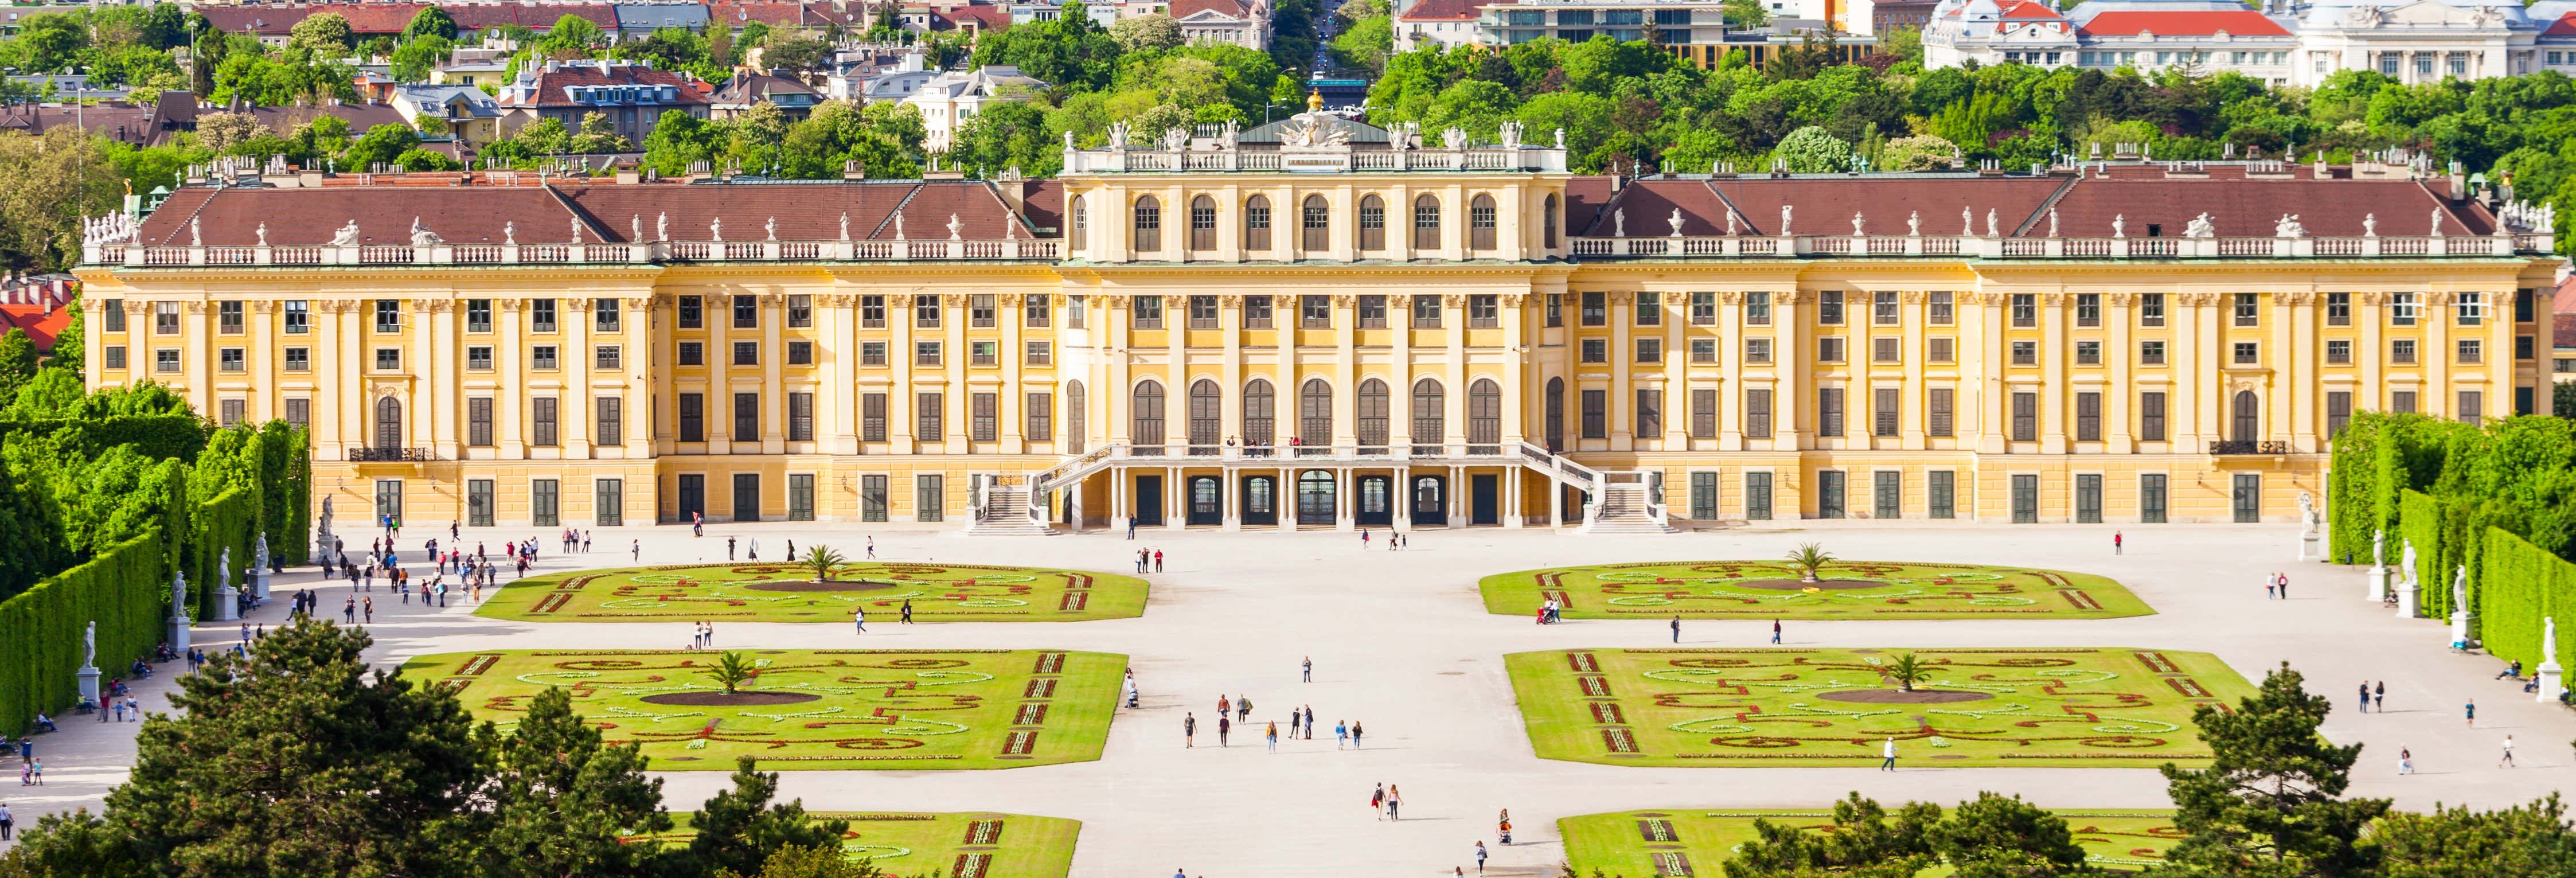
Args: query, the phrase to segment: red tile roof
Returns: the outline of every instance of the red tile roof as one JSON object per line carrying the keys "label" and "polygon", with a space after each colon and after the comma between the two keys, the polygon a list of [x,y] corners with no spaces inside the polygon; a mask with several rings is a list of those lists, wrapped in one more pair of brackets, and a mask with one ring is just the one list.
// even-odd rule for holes
{"label": "red tile roof", "polygon": [[2552,313],[2576,313],[2576,275],[2571,275],[2557,286],[2553,295]]}
{"label": "red tile roof", "polygon": [[678,90],[671,106],[708,103],[705,95],[713,88],[697,89],[695,80],[673,72],[657,70],[640,63],[621,63],[573,62],[537,72],[537,89],[534,101],[511,101],[512,88],[504,87],[502,100],[503,106],[538,107],[581,105],[568,99],[565,90],[569,88],[599,86],[675,86]]}
{"label": "red tile roof", "polygon": [[1011,27],[1011,17],[1009,8],[995,5],[977,4],[952,9],[940,15],[949,21],[952,27],[960,26],[970,23],[978,30],[997,31]]}
{"label": "red tile roof", "polygon": [[751,22],[762,22],[772,26],[820,28],[832,24],[866,26],[869,14],[859,5],[846,12],[837,10],[827,3],[753,2],[749,3],[718,3],[709,5],[709,14],[712,21],[720,21],[738,27]]}
{"label": "red tile roof", "polygon": [[2571,12],[2554,21],[2541,35],[2546,36],[2576,36],[2576,12]]}
{"label": "red tile roof", "polygon": [[1397,18],[1404,21],[1471,21],[1478,18],[1483,8],[1490,3],[1477,0],[1422,0]]}
{"label": "red tile roof", "polygon": [[2564,349],[2576,348],[2576,313],[2558,313],[2552,315],[2553,335],[2553,349]]}
{"label": "red tile roof", "polygon": [[2079,28],[2080,33],[2096,36],[2134,36],[2143,32],[2163,36],[2211,36],[2221,32],[2234,36],[2291,36],[2288,31],[2262,13],[2249,9],[2238,11],[2108,11],[2096,15]]}
{"label": "red tile roof", "polygon": [[1792,207],[1791,234],[1847,234],[1853,214],[1862,213],[1867,231],[1874,234],[1903,234],[1909,215],[1920,214],[1925,234],[1958,234],[1960,210],[1967,207],[1982,234],[1987,210],[1996,210],[1998,224],[2009,236],[2068,180],[2064,178],[2013,177],[1994,179],[1963,177],[1913,178],[1776,178],[1640,180],[1625,186],[1580,236],[1610,236],[1618,229],[1617,212],[1625,212],[1627,233],[1632,237],[1660,237],[1672,234],[1669,218],[1676,208],[1683,212],[1685,236],[1723,235],[1729,208],[1735,211],[1740,235],[1778,235],[1782,205]]}
{"label": "red tile roof", "polygon": [[1237,18],[1246,18],[1250,16],[1249,4],[1239,0],[1173,0],[1169,5],[1169,16],[1176,20],[1183,19],[1203,11],[1212,11],[1228,17]]}
{"label": "red tile roof", "polygon": [[24,330],[39,351],[51,351],[59,334],[68,327],[76,311],[72,308],[41,304],[0,304],[0,335],[11,329]]}
{"label": "red tile roof", "polygon": [[513,24],[539,32],[549,32],[557,22],[567,15],[582,18],[607,31],[615,31],[620,27],[613,8],[606,4],[546,4],[512,3],[499,4],[476,3],[445,6],[461,30],[476,31]]}
{"label": "red tile roof", "polygon": [[2026,19],[2042,19],[2051,20],[2063,18],[2061,14],[2046,5],[2028,0],[2004,0],[1999,5],[2002,18],[2007,20]]}
{"label": "red tile roof", "polygon": [[[354,34],[371,35],[399,33],[426,4],[392,3],[342,3],[318,5],[253,5],[235,6],[199,5],[192,10],[206,17],[217,29],[228,32],[278,36],[288,35],[295,24],[311,15],[328,12],[348,18]],[[565,15],[578,16],[611,31],[619,27],[612,7],[604,4],[461,3],[442,6],[464,31],[475,31],[512,23],[544,33]]]}

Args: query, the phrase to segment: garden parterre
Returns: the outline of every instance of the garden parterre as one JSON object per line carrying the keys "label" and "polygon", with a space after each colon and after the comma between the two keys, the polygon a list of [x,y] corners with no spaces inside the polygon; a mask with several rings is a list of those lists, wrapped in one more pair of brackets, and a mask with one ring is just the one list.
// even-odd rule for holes
{"label": "garden parterre", "polygon": [[973,621],[1075,621],[1136,617],[1143,613],[1148,585],[1142,578],[1107,573],[1014,566],[936,563],[853,563],[836,568],[830,581],[815,582],[810,567],[752,562],[593,569],[532,576],[507,583],[476,609],[480,615],[528,621],[605,622],[665,622],[707,620],[793,622],[849,622],[855,609],[865,609],[871,621],[894,622],[908,600],[916,622]]}
{"label": "garden parterre", "polygon": [[569,687],[575,711],[600,725],[610,743],[638,743],[656,770],[732,770],[736,755],[754,755],[764,769],[954,769],[1005,768],[1097,760],[1102,753],[1126,656],[1055,650],[754,650],[740,651],[754,662],[753,675],[730,693],[707,675],[722,653],[714,650],[632,651],[492,651],[424,656],[407,663],[404,673],[451,688],[477,717],[509,724],[531,696],[549,687]]}
{"label": "garden parterre", "polygon": [[1483,577],[1480,587],[1490,613],[1534,616],[1545,599],[1558,600],[1564,618],[1605,619],[1666,617],[1824,619],[1863,618],[1947,619],[2110,618],[2153,614],[2153,610],[2113,579],[2089,574],[2005,566],[1923,562],[1833,561],[1824,565],[1816,582],[1802,581],[1797,567],[1785,561],[1730,560],[1596,564],[1510,572]]}
{"label": "garden parterre", "polygon": [[1902,766],[2151,767],[2168,762],[2196,764],[2210,755],[2190,722],[2195,706],[2231,704],[2254,689],[2213,655],[2128,648],[1928,649],[1912,651],[1931,670],[1929,679],[1907,692],[1882,677],[1901,651],[1864,649],[1675,649],[1563,650],[1511,654],[1505,658],[1530,737],[1541,758],[1640,766],[1849,766],[1878,764],[1885,740],[1895,738]]}
{"label": "garden parterre", "polygon": [[[1567,860],[1579,874],[1590,875],[1596,868],[1612,875],[1652,878],[1659,876],[1712,876],[1722,874],[1724,863],[1739,845],[1757,839],[1754,823],[1758,819],[1815,832],[1831,832],[1834,824],[1831,810],[1720,810],[1668,809],[1573,816],[1558,821],[1565,843]],[[2163,852],[2181,839],[2169,811],[2092,809],[2054,812],[2065,820],[2091,865],[2107,869],[2139,870],[2161,862]]]}
{"label": "garden parterre", "polygon": [[[891,875],[940,875],[946,878],[1062,878],[1068,874],[1081,823],[1076,820],[1015,814],[975,813],[808,812],[813,819],[847,821],[842,850],[852,859],[867,859]],[[669,832],[634,839],[684,845],[695,835],[692,825],[696,812],[673,813],[675,828]]]}

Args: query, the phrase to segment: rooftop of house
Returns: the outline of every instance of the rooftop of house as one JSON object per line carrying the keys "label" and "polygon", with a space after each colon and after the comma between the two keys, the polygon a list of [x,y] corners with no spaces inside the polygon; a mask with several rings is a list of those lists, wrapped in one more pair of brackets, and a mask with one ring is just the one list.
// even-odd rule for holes
{"label": "rooftop of house", "polygon": [[498,102],[507,107],[550,107],[591,105],[605,103],[646,103],[672,105],[706,104],[707,100],[693,79],[683,74],[657,70],[647,62],[613,61],[549,62],[540,69],[522,70],[516,80],[501,87]]}

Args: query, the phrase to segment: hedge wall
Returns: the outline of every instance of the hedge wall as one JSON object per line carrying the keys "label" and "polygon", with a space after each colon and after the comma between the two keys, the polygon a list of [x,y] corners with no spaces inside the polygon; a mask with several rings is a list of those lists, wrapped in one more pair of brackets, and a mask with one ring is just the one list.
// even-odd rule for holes
{"label": "hedge wall", "polygon": [[217,567],[224,559],[224,550],[229,546],[233,586],[237,589],[248,588],[239,573],[255,561],[255,540],[259,532],[259,491],[249,488],[235,488],[195,507],[190,517],[193,534],[189,542],[186,561],[192,601],[198,609],[197,619],[209,619],[215,616]]}
{"label": "hedge wall", "polygon": [[0,604],[0,690],[0,732],[24,734],[37,711],[52,713],[68,708],[78,697],[77,671],[83,655],[83,640],[87,622],[98,621],[97,657],[104,679],[122,675],[126,664],[147,654],[162,641],[167,614],[169,572],[162,535],[155,531],[119,545],[93,559],[47,579]]}
{"label": "hedge wall", "polygon": [[0,418],[0,435],[22,434],[45,437],[67,429],[74,433],[68,445],[92,457],[107,447],[132,444],[136,452],[157,459],[193,460],[204,450],[211,435],[210,425],[191,414],[138,415],[86,418]]}
{"label": "hedge wall", "polygon": [[274,562],[296,566],[307,563],[312,541],[310,532],[311,464],[309,432],[281,421],[272,421],[262,427],[260,447],[262,478],[261,529],[268,539]]}
{"label": "hedge wall", "polygon": [[2557,655],[2562,664],[2576,664],[2576,566],[2501,529],[2487,529],[2481,559],[2486,587],[2480,594],[2481,634],[2486,652],[2503,659],[2524,661],[2526,668],[2536,667],[2545,657],[2541,645],[2545,616],[2559,620]]}

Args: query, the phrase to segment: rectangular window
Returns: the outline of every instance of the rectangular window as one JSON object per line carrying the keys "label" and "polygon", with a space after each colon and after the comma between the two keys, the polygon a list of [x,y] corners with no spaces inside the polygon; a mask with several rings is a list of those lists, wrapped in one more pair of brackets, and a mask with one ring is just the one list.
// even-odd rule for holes
{"label": "rectangular window", "polygon": [[915,341],[915,350],[914,365],[925,366],[938,366],[941,362],[941,343],[937,341]]}
{"label": "rectangular window", "polygon": [[1955,518],[1955,470],[1933,470],[1927,472],[1928,501],[1927,514],[1929,518],[1946,520]]}
{"label": "rectangular window", "polygon": [[1818,388],[1817,428],[1819,436],[1838,435],[1844,432],[1844,394],[1842,388],[1834,387]]}
{"label": "rectangular window", "polygon": [[704,395],[699,393],[679,393],[678,398],[678,425],[680,442],[705,442],[704,427]]}
{"label": "rectangular window", "polygon": [[732,343],[731,365],[748,366],[759,365],[759,343],[755,341],[737,341]]}
{"label": "rectangular window", "polygon": [[2259,363],[2259,342],[2234,342],[2232,346],[2232,362],[2236,365],[2253,365]]}
{"label": "rectangular window", "polygon": [[2165,293],[2146,293],[2139,296],[2138,312],[2140,325],[2144,327],[2161,327],[2165,325]]}
{"label": "rectangular window", "polygon": [[2259,325],[2259,305],[2258,294],[2250,293],[2237,293],[2232,296],[2232,305],[2233,325],[2239,327],[2253,327]]}
{"label": "rectangular window", "polygon": [[2085,293],[2075,295],[2076,326],[2080,328],[2092,328],[2101,326],[2101,294]]}
{"label": "rectangular window", "polygon": [[1879,363],[1895,363],[1901,359],[1900,350],[1901,339],[1893,336],[1883,336],[1872,339],[1872,361]]}
{"label": "rectangular window", "polygon": [[532,445],[539,447],[553,447],[558,445],[558,399],[551,397],[539,397],[531,400]]}
{"label": "rectangular window", "polygon": [[969,328],[994,328],[997,324],[997,314],[996,297],[991,294],[972,294],[968,296]]}
{"label": "rectangular window", "polygon": [[1771,325],[1771,309],[1770,292],[1746,292],[1744,296],[1745,318],[1747,325]]}
{"label": "rectangular window", "polygon": [[791,340],[786,343],[786,364],[793,366],[805,366],[812,365],[814,361],[813,354],[814,348],[813,341]]}
{"label": "rectangular window", "polygon": [[1874,388],[1872,392],[1873,400],[1873,436],[1892,437],[1898,436],[1901,412],[1900,388],[1889,387],[1885,388]]}
{"label": "rectangular window", "polygon": [[2392,326],[2410,326],[2415,325],[2420,314],[2420,304],[2417,294],[2409,292],[2395,292],[2388,295],[2388,312]]}
{"label": "rectangular window", "polygon": [[2016,293],[2009,296],[2011,327],[2016,328],[2036,328],[2036,294]]}
{"label": "rectangular window", "polygon": [[246,416],[246,400],[236,398],[220,400],[218,426],[229,428],[241,424]]}
{"label": "rectangular window", "polygon": [[2035,474],[2011,474],[2009,478],[2011,522],[2017,524],[2037,523],[2039,508],[2039,476]]}
{"label": "rectangular window", "polygon": [[1696,471],[1689,474],[1691,519],[1705,521],[1713,521],[1719,518],[1718,473],[1714,472]]}
{"label": "rectangular window", "polygon": [[738,329],[758,328],[759,307],[757,298],[751,295],[739,294],[730,297],[731,327]]}
{"label": "rectangular window", "polygon": [[1363,329],[1387,329],[1387,296],[1368,294],[1356,296],[1357,327]]}
{"label": "rectangular window", "polygon": [[1581,418],[1580,422],[1581,438],[1588,439],[1606,439],[1606,390],[1586,389],[1580,392]]}
{"label": "rectangular window", "polygon": [[2010,347],[2011,364],[2017,366],[2029,366],[2036,365],[2036,341],[2013,341]]}
{"label": "rectangular window", "polygon": [[1840,291],[1821,291],[1819,295],[1818,313],[1817,322],[1822,325],[1841,325],[1844,321],[1844,293]]}
{"label": "rectangular window", "polygon": [[2417,344],[2415,340],[2409,339],[2396,339],[2391,342],[2391,362],[2398,364],[2413,364],[2417,362]]}
{"label": "rectangular window", "polygon": [[1033,366],[1045,366],[1052,364],[1052,346],[1050,342],[1044,341],[1028,341],[1025,346],[1025,364]]}
{"label": "rectangular window", "polygon": [[788,496],[787,519],[793,521],[811,521],[815,519],[815,495],[814,475],[809,473],[792,473],[787,476]]}
{"label": "rectangular window", "polygon": [[[918,294],[913,297],[912,306],[915,328],[940,328],[942,319],[940,296],[933,294]],[[1161,301],[1156,298],[1157,307]]]}
{"label": "rectangular window", "polygon": [[862,394],[861,440],[868,442],[888,442],[889,424],[889,395],[882,393]]}
{"label": "rectangular window", "polygon": [[1052,314],[1052,302],[1049,296],[1040,294],[1026,296],[1023,303],[1023,312],[1024,326],[1032,328],[1043,328],[1051,326]]}
{"label": "rectangular window", "polygon": [[939,522],[944,520],[945,493],[944,488],[944,476],[939,474],[917,474],[915,490],[916,522]]}
{"label": "rectangular window", "polygon": [[1256,295],[1244,298],[1245,328],[1250,329],[1274,329],[1274,299],[1269,296]]}
{"label": "rectangular window", "polygon": [[2140,397],[2140,424],[2139,437],[2140,441],[2159,442],[2167,441],[2166,422],[2166,392],[2143,392]]}
{"label": "rectangular window", "polygon": [[2076,365],[2101,365],[2101,341],[2085,340],[2076,342]]}
{"label": "rectangular window", "polygon": [[2417,412],[2417,394],[2413,391],[2393,391],[2391,395],[2390,410],[2393,413],[2412,414]]}
{"label": "rectangular window", "polygon": [[879,474],[875,475],[861,475],[860,480],[860,497],[863,522],[888,522],[888,476]]}
{"label": "rectangular window", "polygon": [[986,340],[969,341],[970,351],[970,365],[977,366],[991,366],[998,365],[998,342]]}
{"label": "rectangular window", "polygon": [[2352,393],[2347,391],[2329,391],[2326,396],[2326,416],[2327,438],[2331,440],[2339,436],[2348,424],[2352,414]]}
{"label": "rectangular window", "polygon": [[532,368],[538,370],[554,370],[558,368],[558,347],[551,345],[539,345],[530,347],[530,359]]}
{"label": "rectangular window", "polygon": [[1563,293],[1548,293],[1544,295],[1543,316],[1543,323],[1546,328],[1560,328],[1564,326],[1563,317]]}
{"label": "rectangular window", "polygon": [[2011,395],[2011,441],[2022,442],[2037,442],[2037,394],[2029,392],[2016,392]]}
{"label": "rectangular window", "polygon": [[2161,340],[2147,340],[2140,343],[2140,360],[2142,365],[2166,365],[2166,342]]}
{"label": "rectangular window", "polygon": [[595,348],[594,355],[595,370],[614,371],[620,369],[621,357],[621,350],[619,346],[611,345],[605,345]]}
{"label": "rectangular window", "polygon": [[2140,474],[2140,516],[2142,523],[2165,523],[2167,519],[2167,475],[2158,473]]}
{"label": "rectangular window", "polygon": [[1580,296],[1580,308],[1579,317],[1580,325],[1587,327],[1607,326],[1607,294],[1602,292],[1582,292]]}
{"label": "rectangular window", "polygon": [[309,425],[311,404],[309,399],[301,398],[289,398],[284,401],[283,419],[289,424],[299,427],[305,427]]}
{"label": "rectangular window", "polygon": [[246,333],[245,303],[240,301],[217,301],[217,330],[219,334],[234,335]]}
{"label": "rectangular window", "polygon": [[2482,362],[2482,339],[2459,339],[2456,343],[2457,362],[2464,364],[2473,364]]}
{"label": "rectangular window", "polygon": [[2075,475],[2075,518],[2077,523],[2097,524],[2102,522],[2102,475],[2095,473],[2085,473]]}
{"label": "rectangular window", "polygon": [[1496,328],[1500,327],[1499,312],[1499,296],[1492,294],[1470,294],[1467,299],[1468,311],[1468,327],[1473,328]]}
{"label": "rectangular window", "polygon": [[1880,291],[1872,293],[1872,321],[1874,325],[1885,326],[1899,325],[1901,321],[1899,294],[1892,291]]}
{"label": "rectangular window", "polygon": [[1641,338],[1635,340],[1635,362],[1642,363],[1656,363],[1662,359],[1662,340],[1657,338]]}
{"label": "rectangular window", "polygon": [[559,522],[559,481],[554,479],[533,479],[531,483],[531,522],[533,526],[548,527],[557,526]]}
{"label": "rectangular window", "polygon": [[472,397],[467,400],[468,418],[467,445],[477,447],[493,447],[493,399],[489,397]]}
{"label": "rectangular window", "polygon": [[[156,302],[152,304],[154,317],[154,333],[164,335],[180,334],[181,329],[180,324],[181,304],[177,302]],[[379,302],[379,311],[386,303]]]}
{"label": "rectangular window", "polygon": [[789,392],[788,397],[788,441],[808,442],[815,440],[815,394],[811,392]]}
{"label": "rectangular window", "polygon": [[154,350],[155,360],[155,371],[161,373],[175,373],[180,371],[181,362],[178,349],[164,348]]}
{"label": "rectangular window", "polygon": [[1714,389],[1691,389],[1689,393],[1690,412],[1689,435],[1693,438],[1716,438],[1718,431],[1718,391]]}
{"label": "rectangular window", "polygon": [[2326,293],[2326,323],[2330,326],[2351,326],[2351,293]]}
{"label": "rectangular window", "polygon": [[[621,317],[618,300],[613,298],[595,298],[592,302],[594,318],[594,329],[599,332],[611,333],[620,331]],[[804,298],[810,300],[810,296]]]}
{"label": "rectangular window", "polygon": [[2102,442],[2102,393],[2089,391],[2076,393],[2076,440],[2080,442]]}
{"label": "rectangular window", "polygon": [[1435,295],[1414,295],[1409,298],[1409,327],[1419,329],[1432,329],[1441,327],[1441,300]]}
{"label": "rectangular window", "polygon": [[127,368],[127,347],[120,345],[111,345],[103,347],[104,361],[104,368],[119,370]]}
{"label": "rectangular window", "polygon": [[1052,393],[1047,391],[1030,391],[1025,394],[1023,414],[1024,424],[1024,440],[1032,442],[1052,441]]}
{"label": "rectangular window", "polygon": [[1663,405],[1663,390],[1640,388],[1635,391],[1634,435],[1640,438],[1658,437],[1663,431],[1662,411]]}
{"label": "rectangular window", "polygon": [[871,366],[880,367],[888,365],[888,343],[883,341],[865,341],[860,343],[860,365],[865,366]]}
{"label": "rectangular window", "polygon": [[1692,363],[1699,364],[1718,364],[1718,340],[1711,338],[1697,338],[1690,340],[1690,358]]}
{"label": "rectangular window", "polygon": [[[126,313],[123,300],[110,299],[102,301],[102,319],[104,331],[112,333],[128,333]],[[291,302],[290,306],[297,306],[294,310],[301,310],[301,302]]]}
{"label": "rectangular window", "polygon": [[1689,320],[1692,325],[1715,325],[1717,318],[1718,295],[1713,292],[1695,292],[1690,294],[1689,305],[1690,315]]}
{"label": "rectangular window", "polygon": [[[291,300],[283,303],[284,329],[285,334],[307,334],[310,330],[310,318],[307,301],[302,300]],[[122,323],[120,310],[113,322]],[[114,331],[122,331],[120,326]]]}
{"label": "rectangular window", "polygon": [[1065,328],[1074,329],[1085,329],[1086,316],[1085,296],[1069,295],[1064,309],[1066,315]]}
{"label": "rectangular window", "polygon": [[1950,337],[1935,337],[1927,339],[1927,362],[1936,363],[1954,363],[1956,359],[1955,348],[1955,339]]}
{"label": "rectangular window", "polygon": [[1191,295],[1186,298],[1188,329],[1215,329],[1220,327],[1220,303],[1215,295]]}
{"label": "rectangular window", "polygon": [[2483,413],[2483,392],[2478,390],[2460,390],[2457,395],[2458,405],[2456,410],[2457,420],[2463,423],[2474,425],[2482,423]]}
{"label": "rectangular window", "polygon": [[998,440],[998,393],[978,392],[970,394],[970,441],[983,442],[993,442]]}
{"label": "rectangular window", "polygon": [[860,303],[861,328],[881,329],[886,327],[887,313],[887,298],[882,295],[861,295]]}
{"label": "rectangular window", "polygon": [[2485,295],[2479,292],[2461,292],[2456,295],[2454,306],[2457,325],[2465,327],[2482,325],[2487,312],[2487,306]]}
{"label": "rectangular window", "polygon": [[1656,326],[1661,324],[1661,313],[1662,309],[1660,293],[1654,292],[1640,292],[1635,295],[1634,324],[1638,326]]}
{"label": "rectangular window", "polygon": [[530,301],[531,311],[531,332],[550,333],[557,331],[556,299],[534,299]]}
{"label": "rectangular window", "polygon": [[2339,365],[2349,365],[2352,361],[2352,341],[2339,339],[2326,341],[2325,359],[2328,364]]}
{"label": "rectangular window", "polygon": [[1768,472],[1748,472],[1744,474],[1746,516],[1748,520],[1772,520],[1772,474]]}
{"label": "rectangular window", "polygon": [[1954,410],[1955,388],[1939,387],[1928,389],[1928,416],[1927,427],[1928,435],[1936,437],[1950,437],[1954,435]]}
{"label": "rectangular window", "polygon": [[1595,338],[1580,339],[1580,362],[1587,363],[1604,363],[1608,362],[1607,351],[1607,340]]}
{"label": "rectangular window", "polygon": [[1750,438],[1771,438],[1774,432],[1772,421],[1772,389],[1751,389],[1746,391],[1745,435]]}
{"label": "rectangular window", "polygon": [[1307,329],[1332,329],[1332,314],[1330,297],[1323,295],[1299,295],[1300,327]]}
{"label": "rectangular window", "polygon": [[705,366],[704,343],[695,341],[682,341],[677,343],[677,361],[679,366]]}
{"label": "rectangular window", "polygon": [[732,395],[732,430],[730,438],[734,441],[758,441],[761,437],[759,393],[754,392],[737,392]]}
{"label": "rectangular window", "polygon": [[1932,325],[1947,326],[1955,322],[1955,294],[1951,292],[1930,292],[1927,298],[1927,322]]}
{"label": "rectangular window", "polygon": [[1817,338],[1817,358],[1820,362],[1833,363],[1839,363],[1845,361],[1844,339],[1840,337],[1829,336]]}
{"label": "rectangular window", "polygon": [[375,368],[380,371],[397,371],[401,369],[401,351],[397,348],[377,348],[374,353],[374,360]]}
{"label": "rectangular window", "polygon": [[595,444],[601,446],[614,446],[623,444],[622,427],[622,397],[600,397],[595,400]]}
{"label": "rectangular window", "polygon": [[623,479],[594,479],[594,510],[596,526],[616,527],[623,525]]}
{"label": "rectangular window", "polygon": [[1816,501],[1817,517],[1824,519],[1842,519],[1846,517],[1847,488],[1845,472],[1837,470],[1821,470],[1816,473]]}
{"label": "rectangular window", "polygon": [[1902,471],[1883,471],[1873,471],[1873,518],[1893,520],[1901,518],[1902,500]]}
{"label": "rectangular window", "polygon": [[[388,299],[374,300],[374,324],[376,333],[390,333],[399,332],[402,327],[400,301]],[[166,303],[173,309],[171,313],[175,318],[176,303]],[[175,331],[175,320],[171,331]]]}
{"label": "rectangular window", "polygon": [[1754,364],[1767,364],[1772,361],[1771,352],[1772,340],[1768,338],[1749,338],[1745,340],[1746,348],[1746,362]]}
{"label": "rectangular window", "polygon": [[469,333],[488,333],[492,331],[492,318],[493,308],[491,299],[468,299],[466,303],[466,328]]}
{"label": "rectangular window", "polygon": [[916,392],[916,424],[915,437],[917,441],[931,442],[940,441],[943,435],[944,398],[942,392]]}
{"label": "rectangular window", "polygon": [[219,371],[227,373],[240,373],[246,371],[246,352],[244,348],[236,347],[226,347],[219,349],[218,357]]}

